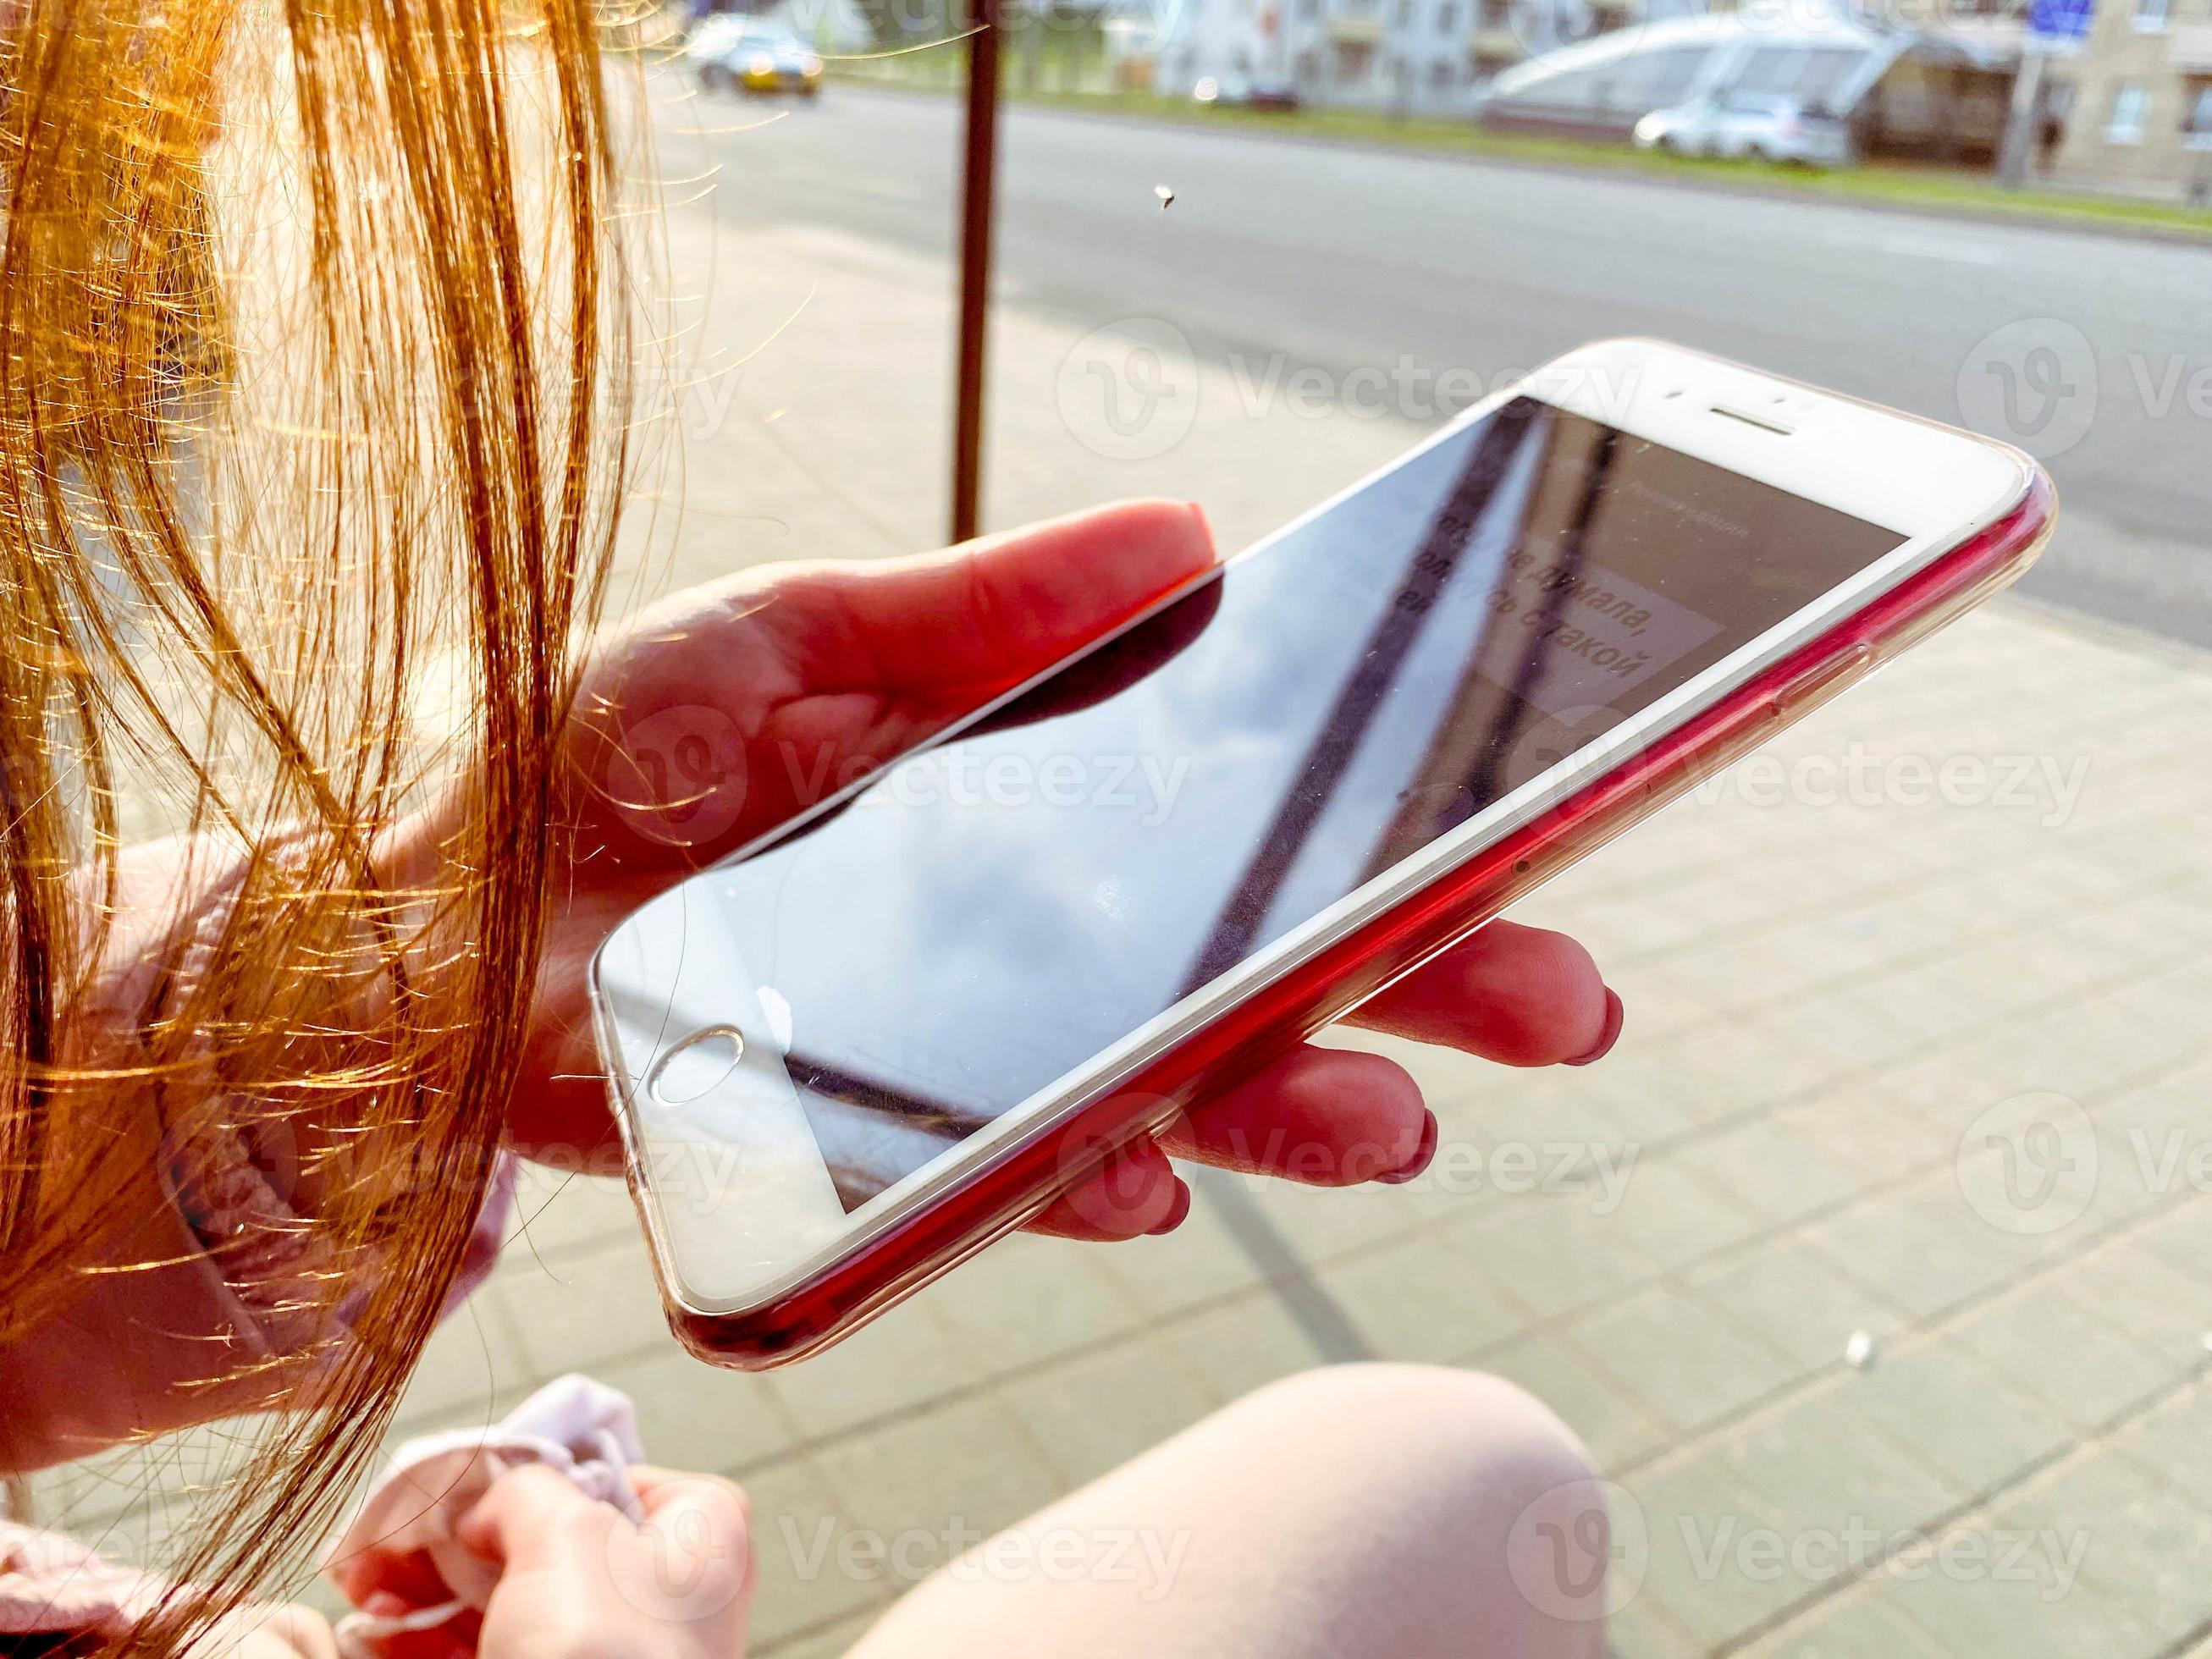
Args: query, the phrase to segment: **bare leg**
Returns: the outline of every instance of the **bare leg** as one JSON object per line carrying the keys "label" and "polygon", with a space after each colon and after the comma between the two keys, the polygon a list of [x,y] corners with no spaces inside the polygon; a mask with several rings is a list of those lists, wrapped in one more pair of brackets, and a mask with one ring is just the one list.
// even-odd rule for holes
{"label": "bare leg", "polygon": [[1597,1586],[1606,1548],[1577,1561],[1554,1560],[1562,1524],[1589,1515],[1592,1476],[1580,1445],[1549,1411],[1511,1385],[1484,1375],[1422,1366],[1371,1364],[1310,1371],[1263,1389],[983,1546],[913,1590],[859,1643],[849,1659],[1598,1659],[1604,1649]]}

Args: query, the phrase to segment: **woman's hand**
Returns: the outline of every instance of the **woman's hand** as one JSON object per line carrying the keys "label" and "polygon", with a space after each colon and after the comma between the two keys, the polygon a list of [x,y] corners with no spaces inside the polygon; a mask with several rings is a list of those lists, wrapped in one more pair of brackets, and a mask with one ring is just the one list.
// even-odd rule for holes
{"label": "woman's hand", "polygon": [[[611,1126],[587,1019],[584,972],[593,950],[623,917],[659,890],[767,830],[1206,571],[1216,556],[1204,519],[1193,506],[1147,501],[1107,507],[915,559],[774,566],[676,596],[605,646],[588,679],[569,744],[574,849],[567,902],[556,920],[509,1129],[520,1149],[611,1156]],[[1412,1176],[1433,1155],[1437,1129],[1410,1075],[1388,1058],[1308,1046],[1191,1112],[1156,1146],[1145,1145],[1037,1222],[1044,1230],[1103,1238],[1166,1230],[1189,1204],[1167,1153],[1328,1185]],[[1355,1023],[1521,1066],[1596,1057],[1618,1033],[1621,1008],[1579,945],[1556,934],[1498,921],[1359,1010]]]}
{"label": "woman's hand", "polygon": [[[726,1480],[634,1465],[629,1472],[646,1516],[641,1527],[544,1465],[528,1464],[501,1474],[455,1527],[457,1541],[497,1571],[496,1581],[481,1614],[465,1612],[426,1630],[382,1638],[373,1644],[384,1659],[743,1659],[755,1579],[749,1504],[741,1489]],[[368,1557],[349,1565],[345,1591],[366,1613],[398,1616],[446,1600],[452,1593],[420,1560]]]}

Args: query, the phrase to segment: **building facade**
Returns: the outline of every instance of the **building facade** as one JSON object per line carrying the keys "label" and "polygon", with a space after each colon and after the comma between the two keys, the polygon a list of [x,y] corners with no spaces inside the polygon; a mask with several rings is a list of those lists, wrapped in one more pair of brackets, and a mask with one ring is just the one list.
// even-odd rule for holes
{"label": "building facade", "polygon": [[[1212,76],[1224,89],[1260,85],[1293,89],[1308,103],[1434,115],[1473,113],[1482,89],[1528,60],[1571,47],[1557,60],[1563,73],[1584,52],[1633,52],[1630,61],[1659,78],[1667,61],[1701,67],[1665,94],[1617,70],[1601,76],[1622,108],[1585,112],[1563,129],[1625,132],[1641,110],[1710,86],[1765,87],[1767,74],[1807,75],[1844,49],[1836,22],[1820,22],[1826,40],[1791,39],[1790,25],[1748,19],[1723,0],[1182,0],[1160,33],[1158,86],[1173,95]],[[2212,202],[2212,0],[2096,0],[2087,33],[2074,48],[2044,62],[2033,123],[2033,172],[2056,185]],[[1863,104],[1866,148],[1972,167],[1993,164],[2026,35],[2020,0],[1954,0],[1915,30],[1869,27],[1869,40],[1911,38],[1911,50],[1894,49],[1844,102]],[[1745,33],[1741,63],[1723,58],[1731,25]],[[1702,54],[1708,26],[1720,57]]]}
{"label": "building facade", "polygon": [[1699,0],[1183,0],[1163,28],[1158,50],[1160,90],[1180,94],[1209,76],[1225,88],[1257,84],[1294,88],[1307,102],[1424,114],[1465,114],[1482,82],[1531,56],[1630,22],[1693,11]]}
{"label": "building facade", "polygon": [[2054,182],[2087,188],[2212,201],[2212,0],[2101,0],[2079,50],[2049,64],[2039,123],[2039,160]]}

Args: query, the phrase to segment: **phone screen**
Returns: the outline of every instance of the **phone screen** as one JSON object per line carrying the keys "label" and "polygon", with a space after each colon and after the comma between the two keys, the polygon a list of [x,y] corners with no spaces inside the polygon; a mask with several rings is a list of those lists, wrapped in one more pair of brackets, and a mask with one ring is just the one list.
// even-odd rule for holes
{"label": "phone screen", "polygon": [[1118,1041],[1901,544],[1900,534],[1533,399],[1522,398],[1451,433],[938,748],[908,758],[842,808],[717,875],[721,919],[764,1009],[773,1040],[848,1212]]}

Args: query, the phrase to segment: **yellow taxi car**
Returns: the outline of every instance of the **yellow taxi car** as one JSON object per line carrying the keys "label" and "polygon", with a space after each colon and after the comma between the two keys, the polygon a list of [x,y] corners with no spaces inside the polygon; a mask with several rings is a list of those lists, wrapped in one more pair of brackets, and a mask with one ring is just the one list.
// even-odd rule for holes
{"label": "yellow taxi car", "polygon": [[694,29],[684,50],[702,87],[709,90],[741,90],[750,93],[793,92],[809,98],[819,94],[823,59],[785,25],[755,16],[717,13],[702,20]]}

